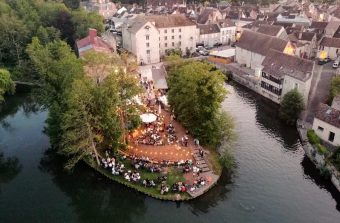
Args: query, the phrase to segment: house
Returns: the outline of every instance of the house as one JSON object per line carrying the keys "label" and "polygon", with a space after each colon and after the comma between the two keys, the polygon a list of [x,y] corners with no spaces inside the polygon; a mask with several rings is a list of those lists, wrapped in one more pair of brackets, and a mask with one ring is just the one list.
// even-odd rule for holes
{"label": "house", "polygon": [[325,36],[328,37],[333,37],[334,35],[338,29],[340,25],[340,21],[330,21],[325,28]]}
{"label": "house", "polygon": [[220,34],[221,40],[220,38],[220,43],[224,44],[228,44],[232,42],[235,42],[236,34],[236,26],[234,22],[229,19],[225,19],[221,20],[218,20],[217,23],[220,29]]}
{"label": "house", "polygon": [[149,64],[156,63],[160,62],[160,57],[159,42],[160,44],[159,36],[159,32],[155,25],[143,17],[138,17],[132,20],[125,24],[122,28],[122,32],[123,48],[135,55],[139,64]]}
{"label": "house", "polygon": [[313,32],[295,32],[289,35],[289,37],[290,41],[295,44],[296,44],[296,50],[295,55],[302,58],[311,58],[316,56],[317,46],[317,35]]}
{"label": "house", "polygon": [[149,9],[150,8],[164,7],[169,9],[174,7],[177,6],[177,7],[182,6],[186,6],[186,1],[184,0],[148,0],[146,1],[146,5]]}
{"label": "house", "polygon": [[318,58],[323,58],[328,57],[334,60],[335,59],[337,58],[340,52],[340,39],[338,38],[328,37],[324,37],[321,41],[319,45],[318,56]]}
{"label": "house", "polygon": [[88,36],[82,39],[76,41],[77,52],[78,52],[79,57],[83,57],[87,52],[91,51],[102,52],[110,54],[116,52],[116,43],[114,38],[112,38],[108,37],[104,39],[105,34],[101,37],[97,36],[97,30],[95,29],[91,29],[90,27],[89,31]]}
{"label": "house", "polygon": [[284,40],[288,40],[288,36],[284,28],[284,27],[276,25],[260,25],[258,30],[256,31],[263,34],[268,35],[279,38]]}
{"label": "house", "polygon": [[197,23],[200,24],[205,24],[214,23],[218,21],[219,20],[223,19],[221,12],[217,9],[213,8],[206,8],[201,12],[197,18]]}
{"label": "house", "polygon": [[284,95],[291,90],[295,89],[303,96],[304,100],[304,104],[307,105],[309,92],[310,90],[312,75],[314,67],[314,63],[311,61],[303,59],[274,50],[270,50],[262,63],[263,68],[262,69],[260,80],[261,90],[261,94],[266,97],[277,103],[280,103]]}
{"label": "house", "polygon": [[112,2],[109,0],[91,0],[87,1],[84,1],[80,2],[80,7],[87,11],[94,12],[96,12],[105,18],[108,19],[114,15],[117,11],[116,5]]}
{"label": "house", "polygon": [[339,146],[340,144],[340,110],[337,108],[331,107],[325,104],[320,104],[314,118],[313,123],[313,129],[318,136],[324,141],[334,146]]}
{"label": "house", "polygon": [[197,25],[197,27],[199,30],[199,43],[204,45],[205,46],[213,47],[216,43],[220,43],[221,38],[220,31],[218,24],[208,24],[206,25]]}
{"label": "house", "polygon": [[[240,64],[244,64],[245,66],[250,68],[256,71],[262,67],[262,63],[270,49],[276,50],[280,52],[285,52],[290,53],[286,51],[291,47],[289,42],[276,37],[271,36],[256,32],[245,30],[242,34],[239,40],[236,45],[236,62]],[[294,52],[289,52],[292,53]]]}
{"label": "house", "polygon": [[276,19],[278,23],[279,22],[290,23],[305,26],[303,27],[308,27],[311,25],[311,21],[304,15],[299,13],[282,13],[278,15]]}
{"label": "house", "polygon": [[186,55],[189,52],[195,52],[196,44],[198,40],[198,33],[199,31],[195,23],[183,15],[168,15],[164,16],[145,16],[144,18],[155,25],[159,33],[159,48],[161,57],[165,55],[167,50],[172,49],[179,49],[182,51],[182,55]]}
{"label": "house", "polygon": [[198,30],[195,23],[190,20],[183,15],[168,15],[164,16],[156,15],[151,16],[139,16],[125,24],[122,32],[123,48],[136,55],[138,63],[147,64],[158,63],[168,50],[175,49],[180,49],[184,56],[187,52],[194,52],[198,38]]}

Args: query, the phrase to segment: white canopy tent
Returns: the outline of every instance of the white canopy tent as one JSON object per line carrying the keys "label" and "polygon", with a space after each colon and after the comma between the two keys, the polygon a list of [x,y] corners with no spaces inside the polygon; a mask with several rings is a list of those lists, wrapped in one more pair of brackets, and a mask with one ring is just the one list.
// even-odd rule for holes
{"label": "white canopy tent", "polygon": [[156,121],[157,117],[155,114],[149,113],[145,113],[141,115],[140,116],[140,117],[143,123],[151,123],[155,121]]}

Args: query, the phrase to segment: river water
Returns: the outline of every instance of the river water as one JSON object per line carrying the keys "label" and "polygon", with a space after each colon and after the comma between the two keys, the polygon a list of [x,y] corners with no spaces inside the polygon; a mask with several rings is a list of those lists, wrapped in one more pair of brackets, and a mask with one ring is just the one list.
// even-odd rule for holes
{"label": "river water", "polygon": [[165,202],[152,199],[108,180],[84,165],[79,165],[71,174],[62,170],[63,160],[49,149],[48,137],[43,134],[44,121],[47,117],[47,112],[40,109],[27,94],[18,95],[8,98],[0,114],[0,222],[130,222],[147,223],[160,222],[164,223],[199,222],[255,222],[264,223],[281,222],[336,223],[340,222],[340,195],[331,183],[323,180],[311,163],[305,156],[298,139],[297,131],[293,128],[288,128],[277,120],[277,106],[241,87],[236,85],[227,87],[230,93],[222,106],[232,114],[235,120],[238,139],[234,149],[237,165],[234,176],[230,177],[223,175],[217,186],[197,200],[181,203]]}

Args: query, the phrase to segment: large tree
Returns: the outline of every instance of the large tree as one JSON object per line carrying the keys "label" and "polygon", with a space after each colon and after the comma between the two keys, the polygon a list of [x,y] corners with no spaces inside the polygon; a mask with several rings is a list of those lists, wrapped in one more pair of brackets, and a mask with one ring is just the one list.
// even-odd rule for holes
{"label": "large tree", "polygon": [[299,118],[300,114],[304,108],[304,104],[303,97],[296,89],[293,89],[285,94],[281,103],[280,111],[279,115],[281,119],[285,121],[288,125],[294,125],[297,119]]}
{"label": "large tree", "polygon": [[0,103],[3,102],[4,98],[3,95],[7,92],[13,93],[14,91],[14,84],[10,76],[10,74],[7,70],[3,69],[0,69]]}
{"label": "large tree", "polygon": [[340,94],[340,76],[337,76],[333,77],[331,81],[330,92],[330,100],[334,100],[333,99],[336,95]]}
{"label": "large tree", "polygon": [[224,81],[225,79],[222,73],[211,65],[207,63],[196,61],[185,63],[170,71],[168,80],[170,89],[168,95],[170,104],[180,122],[196,137],[198,137],[203,144],[208,144],[215,146],[221,141],[224,136],[225,131],[220,127],[222,118],[221,111],[221,102],[224,100],[226,93],[224,86]]}

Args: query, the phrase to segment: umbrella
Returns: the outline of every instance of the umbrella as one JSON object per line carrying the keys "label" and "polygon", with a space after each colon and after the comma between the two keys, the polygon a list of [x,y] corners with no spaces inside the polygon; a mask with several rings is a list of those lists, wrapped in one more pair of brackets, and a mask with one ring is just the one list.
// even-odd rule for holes
{"label": "umbrella", "polygon": [[151,113],[146,113],[141,115],[140,116],[140,117],[143,123],[150,123],[156,121],[157,117],[157,116]]}
{"label": "umbrella", "polygon": [[158,110],[158,114],[161,114],[161,104],[159,104]]}

